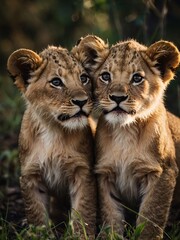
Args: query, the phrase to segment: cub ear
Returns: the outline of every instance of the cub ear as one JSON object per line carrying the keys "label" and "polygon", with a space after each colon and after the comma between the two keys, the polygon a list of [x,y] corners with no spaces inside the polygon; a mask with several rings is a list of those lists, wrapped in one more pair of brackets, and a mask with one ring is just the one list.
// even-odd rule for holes
{"label": "cub ear", "polygon": [[163,81],[166,82],[170,81],[174,76],[174,71],[178,66],[180,62],[180,54],[178,49],[173,43],[166,41],[161,40],[153,44],[147,49],[147,53],[150,58],[154,61],[156,61],[156,65],[155,66],[160,70]]}
{"label": "cub ear", "polygon": [[87,71],[90,75],[91,74],[104,62],[107,57],[109,53],[109,49],[108,44],[107,44],[100,38],[94,35],[87,35],[87,36],[78,40],[76,45],[73,48],[71,52],[74,54],[77,59],[81,61],[84,67]]}
{"label": "cub ear", "polygon": [[37,69],[40,65],[42,61],[42,58],[36,53],[28,49],[19,49],[11,54],[8,59],[7,64],[7,68],[10,75],[13,78],[14,82],[19,89],[24,93],[29,82],[28,81],[30,78],[31,73]]}

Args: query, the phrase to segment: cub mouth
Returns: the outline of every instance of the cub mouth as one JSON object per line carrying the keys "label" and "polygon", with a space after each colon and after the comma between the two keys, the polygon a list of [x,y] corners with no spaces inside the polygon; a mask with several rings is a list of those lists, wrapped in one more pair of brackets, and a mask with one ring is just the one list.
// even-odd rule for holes
{"label": "cub mouth", "polygon": [[72,118],[79,118],[83,116],[88,117],[88,114],[81,110],[80,111],[73,115],[66,114],[62,114],[58,116],[58,120],[62,122],[65,121],[66,121]]}
{"label": "cub mouth", "polygon": [[132,115],[136,114],[136,111],[134,110],[132,110],[128,112],[121,108],[122,107],[117,106],[116,107],[109,111],[105,110],[103,111],[105,115],[109,113],[114,112],[118,114],[124,114],[122,113],[126,114],[130,114]]}
{"label": "cub mouth", "polygon": [[129,113],[127,112],[118,106],[116,106],[116,107],[109,111],[105,110],[104,109],[104,114],[109,114],[107,113],[115,112],[119,114],[123,113],[127,113],[125,114]]}

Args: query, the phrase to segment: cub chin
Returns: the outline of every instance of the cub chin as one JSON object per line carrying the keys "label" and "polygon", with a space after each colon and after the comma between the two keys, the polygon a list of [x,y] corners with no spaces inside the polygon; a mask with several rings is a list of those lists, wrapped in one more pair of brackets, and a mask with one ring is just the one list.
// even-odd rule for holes
{"label": "cub chin", "polygon": [[166,111],[163,101],[164,92],[169,82],[174,76],[174,70],[178,67],[180,60],[180,53],[173,43],[166,41],[160,41],[153,44],[149,47],[144,46],[133,40],[120,42],[110,47],[99,38],[91,35],[82,39],[77,46],[74,47],[73,52],[80,57],[85,68],[93,78],[94,90],[97,111],[101,111],[96,133],[96,171],[98,179],[99,206],[100,210],[101,224],[110,226],[112,230],[123,236],[124,232],[124,223],[127,222],[136,226],[142,223],[146,223],[139,239],[145,240],[162,239],[168,219],[172,224],[174,220],[180,220],[175,218],[180,216],[180,178],[178,175],[178,168],[180,164],[180,119]]}
{"label": "cub chin", "polygon": [[96,208],[96,198],[95,179],[92,173],[93,161],[93,147],[91,130],[88,124],[88,116],[92,108],[91,91],[91,83],[87,73],[82,66],[79,60],[64,48],[51,46],[46,49],[39,54],[27,49],[20,49],[12,53],[8,59],[7,68],[16,85],[21,92],[26,103],[26,108],[22,122],[19,140],[19,154],[21,165],[21,171],[20,184],[25,203],[25,208],[28,222],[35,225],[48,225],[49,218],[57,226],[57,230],[61,232],[68,220],[68,214],[73,223],[74,234],[84,239],[83,234],[84,230],[76,218],[80,215],[85,224],[86,231],[90,239],[94,239],[95,230]]}

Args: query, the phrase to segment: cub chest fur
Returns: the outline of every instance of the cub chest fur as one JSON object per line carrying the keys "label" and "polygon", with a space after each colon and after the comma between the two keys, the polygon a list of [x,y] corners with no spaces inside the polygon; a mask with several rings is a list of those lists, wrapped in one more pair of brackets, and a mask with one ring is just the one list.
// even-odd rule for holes
{"label": "cub chest fur", "polygon": [[63,133],[57,129],[48,129],[45,127],[41,126],[41,129],[39,129],[39,133],[37,138],[31,140],[30,149],[30,154],[23,167],[23,170],[28,169],[33,165],[37,165],[46,184],[50,188],[56,188],[57,185],[64,185],[67,180],[67,176],[66,175],[70,174],[70,168],[68,171],[67,165],[71,166],[71,171],[73,172],[75,167],[75,163],[74,159],[79,160],[83,157],[78,153],[76,149],[77,147],[75,141],[73,141],[73,136],[68,142],[68,138],[66,139]]}
{"label": "cub chest fur", "polygon": [[[139,195],[143,195],[150,188],[152,180],[158,175],[162,172],[162,170],[158,162],[157,162],[149,148],[149,143],[150,139],[145,139],[140,136],[140,133],[136,127],[131,127],[125,128],[120,126],[119,129],[114,129],[110,137],[110,143],[108,143],[108,151],[104,154],[103,159],[99,161],[98,168],[102,170],[104,166],[109,167],[114,166],[115,176],[115,184],[117,189],[128,199],[137,199]],[[147,180],[146,175],[152,171],[152,177]],[[140,144],[143,140],[144,144]]]}
{"label": "cub chest fur", "polygon": [[38,148],[41,148],[39,152],[40,152],[39,159],[38,158],[39,164],[39,166],[42,172],[44,178],[46,182],[50,187],[54,187],[62,182],[63,179],[62,172],[63,161],[67,158],[69,157],[64,154],[68,154],[65,151],[66,147],[64,146],[62,137],[60,133],[50,132],[46,130],[41,136],[38,142]]}

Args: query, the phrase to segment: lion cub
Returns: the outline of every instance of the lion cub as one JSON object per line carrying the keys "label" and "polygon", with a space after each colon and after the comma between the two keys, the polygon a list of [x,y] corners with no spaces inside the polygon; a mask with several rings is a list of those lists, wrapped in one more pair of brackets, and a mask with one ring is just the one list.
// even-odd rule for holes
{"label": "lion cub", "polygon": [[70,212],[70,217],[74,222],[75,233],[82,232],[81,227],[75,220],[78,212],[85,223],[87,234],[94,240],[96,212],[96,199],[95,180],[92,173],[93,161],[93,149],[91,129],[88,125],[88,116],[92,108],[91,93],[91,82],[86,72],[79,61],[67,50],[63,48],[51,46],[39,54],[27,49],[20,49],[12,53],[8,60],[7,67],[18,88],[22,93],[26,103],[26,110],[23,117],[19,141],[19,153],[21,165],[21,172],[20,183],[24,199],[28,222],[37,225],[47,224],[49,218],[53,220],[60,228]]}
{"label": "lion cub", "polygon": [[94,91],[97,108],[101,109],[102,113],[98,123],[96,135],[96,171],[98,178],[101,223],[109,226],[121,235],[124,233],[124,222],[127,221],[133,225],[133,217],[134,211],[138,213],[135,220],[137,225],[141,223],[145,222],[145,226],[139,239],[146,240],[161,239],[167,222],[171,204],[172,206],[171,210],[180,211],[180,177],[177,178],[178,172],[177,164],[180,165],[180,119],[167,112],[164,105],[163,100],[164,92],[168,84],[174,75],[174,70],[179,65],[180,59],[180,54],[178,50],[171,42],[161,41],[155,43],[149,47],[144,46],[133,40],[119,42],[110,48],[99,38],[95,36],[87,36],[81,40],[77,46],[73,49],[74,54],[80,57],[86,70],[94,77]]}

